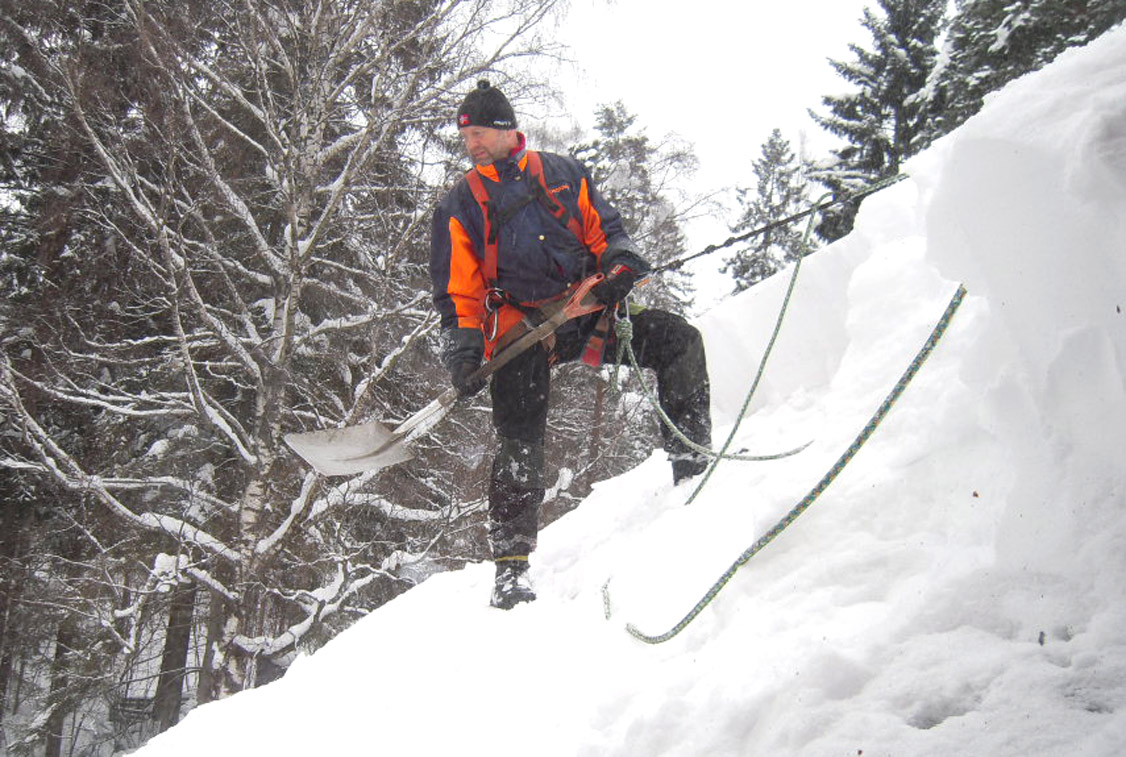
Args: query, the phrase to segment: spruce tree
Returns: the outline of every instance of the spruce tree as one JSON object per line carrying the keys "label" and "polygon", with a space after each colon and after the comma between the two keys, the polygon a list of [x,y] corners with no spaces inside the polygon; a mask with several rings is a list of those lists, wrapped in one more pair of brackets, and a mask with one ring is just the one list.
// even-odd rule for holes
{"label": "spruce tree", "polygon": [[1126,18],[1126,3],[1121,0],[957,0],[957,11],[951,21],[942,56],[943,64],[933,73],[929,93],[933,117],[928,129],[930,139],[949,133],[981,108],[984,97],[1012,80],[1046,65],[1066,48],[1085,44]]}
{"label": "spruce tree", "polygon": [[[802,166],[779,129],[775,128],[761,148],[761,157],[752,164],[757,180],[756,189],[738,188],[737,192],[742,211],[739,221],[731,229],[738,235],[770,224],[801,211],[806,204],[807,186]],[[741,292],[773,274],[787,262],[795,261],[810,251],[804,242],[801,224],[796,223],[770,230],[751,239],[748,244],[726,260],[722,271],[731,275],[735,281],[735,292]]]}
{"label": "spruce tree", "polygon": [[[946,0],[878,0],[882,16],[866,8],[860,23],[872,36],[872,50],[850,44],[855,61],[829,61],[835,72],[857,88],[853,93],[821,98],[829,114],[810,113],[818,124],[846,141],[846,145],[833,151],[833,162],[813,172],[813,177],[838,195],[853,193],[899,172],[902,161],[926,147],[926,123],[933,115],[927,108],[932,104],[925,88],[937,58],[936,40],[941,29]],[[847,203],[826,214],[818,229],[819,235],[829,241],[842,237],[851,230],[858,203]]]}

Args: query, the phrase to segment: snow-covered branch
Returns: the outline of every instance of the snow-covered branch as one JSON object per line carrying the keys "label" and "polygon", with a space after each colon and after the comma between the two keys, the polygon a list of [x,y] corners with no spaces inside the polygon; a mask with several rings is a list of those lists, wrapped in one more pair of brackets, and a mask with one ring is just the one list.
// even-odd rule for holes
{"label": "snow-covered branch", "polygon": [[125,417],[146,418],[184,417],[194,414],[186,395],[182,393],[171,394],[165,393],[129,393],[113,387],[107,387],[108,392],[98,392],[88,388],[74,386],[64,389],[43,381],[32,379],[9,367],[10,372],[27,385],[32,386],[45,395],[73,404],[94,408]]}
{"label": "snow-covered branch", "polygon": [[353,394],[352,407],[345,420],[346,424],[359,420],[359,415],[368,405],[367,401],[370,390],[376,383],[392,370],[398,359],[407,352],[425,335],[432,332],[437,326],[438,321],[434,315],[420,321],[413,331],[403,337],[400,342],[398,348],[387,353],[376,370],[365,376],[357,386]]}
{"label": "snow-covered branch", "polygon": [[27,410],[14,382],[14,376],[6,356],[0,363],[0,394],[17,413],[27,441],[38,453],[40,458],[60,484],[76,492],[91,493],[108,508],[110,512],[124,521],[141,529],[165,534],[181,542],[198,546],[208,553],[230,560],[236,559],[236,553],[219,539],[201,528],[175,517],[156,513],[137,513],[114,496],[101,477],[88,474],[82,467],[38,422]]}
{"label": "snow-covered branch", "polygon": [[246,654],[272,656],[294,649],[317,623],[335,614],[348,600],[365,587],[381,577],[395,577],[391,574],[366,566],[358,568],[339,563],[331,581],[318,589],[291,594],[285,598],[302,607],[306,616],[290,626],[281,633],[273,637],[236,635],[231,641]]}
{"label": "snow-covered branch", "polygon": [[388,519],[416,523],[442,523],[449,519],[448,509],[428,510],[401,507],[390,502],[383,497],[366,490],[366,486],[379,472],[365,473],[342,483],[328,488],[310,505],[308,519],[313,519],[342,507],[360,507],[369,509],[379,513]]}

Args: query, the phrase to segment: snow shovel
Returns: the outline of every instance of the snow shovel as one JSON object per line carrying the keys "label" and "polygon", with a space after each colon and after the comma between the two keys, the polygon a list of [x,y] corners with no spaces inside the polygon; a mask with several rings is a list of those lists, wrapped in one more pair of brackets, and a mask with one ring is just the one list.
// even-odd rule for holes
{"label": "snow shovel", "polygon": [[[287,444],[318,472],[324,475],[350,475],[378,470],[409,460],[413,456],[407,446],[438,424],[459,400],[457,390],[451,387],[392,431],[378,421],[370,421],[359,425],[318,431],[287,434],[284,438]],[[591,295],[591,289],[606,278],[601,274],[596,274],[580,282],[567,299],[545,305],[539,311],[545,319],[505,347],[469,377],[470,381],[485,379],[530,347],[548,337],[568,320],[599,310],[605,307]]]}

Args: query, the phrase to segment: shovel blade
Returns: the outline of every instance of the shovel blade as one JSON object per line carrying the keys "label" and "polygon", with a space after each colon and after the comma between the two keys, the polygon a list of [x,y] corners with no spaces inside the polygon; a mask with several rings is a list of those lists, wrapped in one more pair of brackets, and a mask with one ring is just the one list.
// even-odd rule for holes
{"label": "shovel blade", "polygon": [[324,475],[349,475],[378,470],[410,460],[413,455],[397,434],[375,420],[358,425],[344,428],[286,434],[285,442],[318,472]]}

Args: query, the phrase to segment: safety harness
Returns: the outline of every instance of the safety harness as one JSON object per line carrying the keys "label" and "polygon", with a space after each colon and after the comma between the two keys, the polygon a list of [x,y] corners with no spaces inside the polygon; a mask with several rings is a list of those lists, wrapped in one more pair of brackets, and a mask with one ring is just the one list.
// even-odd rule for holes
{"label": "safety harness", "polygon": [[533,180],[532,193],[508,207],[501,209],[496,208],[490,197],[480,174],[475,168],[468,171],[465,176],[474,197],[482,209],[484,220],[484,248],[485,278],[490,290],[495,289],[498,276],[498,247],[499,229],[525,206],[534,201],[539,201],[551,215],[572,232],[581,244],[585,244],[582,225],[552,194],[544,177],[541,158],[538,152],[527,150],[527,170]]}
{"label": "safety harness", "polygon": [[[482,210],[484,221],[484,275],[486,282],[485,308],[492,322],[491,334],[487,334],[487,341],[493,344],[504,333],[500,328],[500,309],[507,304],[524,315],[522,320],[529,329],[537,325],[530,320],[544,304],[569,296],[573,287],[551,299],[529,303],[520,302],[498,286],[498,242],[500,228],[527,205],[537,201],[585,247],[585,236],[582,224],[565,205],[555,198],[545,179],[540,154],[535,151],[526,151],[527,173],[531,179],[531,192],[523,198],[503,208],[498,208],[491,198],[480,173],[474,168],[465,173],[465,178],[475,199]],[[600,317],[584,350],[583,362],[596,367],[601,364],[603,347],[612,322],[614,308],[607,308]]]}

